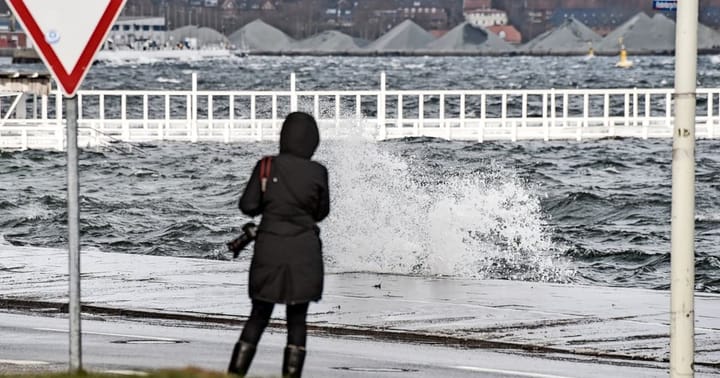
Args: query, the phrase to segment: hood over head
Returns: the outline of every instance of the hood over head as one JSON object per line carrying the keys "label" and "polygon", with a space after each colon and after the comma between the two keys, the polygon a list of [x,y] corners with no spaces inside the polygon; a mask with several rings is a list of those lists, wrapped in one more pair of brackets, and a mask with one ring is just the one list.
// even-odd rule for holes
{"label": "hood over head", "polygon": [[285,153],[306,159],[310,159],[319,145],[319,132],[316,121],[311,115],[301,112],[295,112],[288,115],[283,123],[280,138],[280,153]]}

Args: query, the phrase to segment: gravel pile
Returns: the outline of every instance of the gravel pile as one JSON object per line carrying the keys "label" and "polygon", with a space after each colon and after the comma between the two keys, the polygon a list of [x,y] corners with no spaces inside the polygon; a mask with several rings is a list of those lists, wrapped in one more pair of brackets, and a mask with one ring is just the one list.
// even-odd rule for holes
{"label": "gravel pile", "polygon": [[[617,53],[620,49],[619,39],[623,38],[623,43],[630,54],[673,53],[675,45],[675,33],[676,25],[674,21],[662,14],[655,14],[652,18],[644,13],[640,13],[605,37],[598,46],[598,51],[602,53]],[[705,25],[699,25],[698,36],[698,48],[704,50],[720,48],[720,34]]]}
{"label": "gravel pile", "polygon": [[342,53],[359,51],[361,47],[367,45],[366,41],[354,38],[348,35],[338,31],[326,31],[290,45],[288,50],[295,52],[335,53]]}
{"label": "gravel pile", "polygon": [[364,50],[370,52],[375,52],[388,53],[393,52],[398,53],[415,52],[424,48],[429,43],[435,39],[431,34],[415,23],[410,20],[406,20],[383,35],[375,41],[369,44]]}
{"label": "gravel pile", "polygon": [[504,54],[516,51],[514,47],[493,33],[465,22],[454,28],[440,38],[427,44],[425,50],[436,52],[461,53],[464,52],[481,52],[489,54]]}
{"label": "gravel pile", "polygon": [[246,25],[240,29],[232,33],[229,37],[230,42],[238,49],[245,49],[254,52],[270,52],[287,51],[295,41],[290,37],[280,30],[258,19]]}
{"label": "gravel pile", "polygon": [[558,27],[544,33],[522,46],[520,50],[525,53],[536,55],[576,55],[587,54],[591,46],[594,48],[601,40],[602,38],[592,30],[581,22],[573,18],[569,18]]}

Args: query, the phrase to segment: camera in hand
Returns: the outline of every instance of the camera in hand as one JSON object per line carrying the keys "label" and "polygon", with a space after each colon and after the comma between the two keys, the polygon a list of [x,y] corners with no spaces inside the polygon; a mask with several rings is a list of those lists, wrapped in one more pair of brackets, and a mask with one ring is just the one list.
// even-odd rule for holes
{"label": "camera in hand", "polygon": [[237,258],[240,252],[249,244],[254,241],[257,235],[257,227],[254,223],[250,222],[245,224],[242,228],[243,233],[237,238],[227,243],[228,249],[230,251],[233,253],[233,258]]}

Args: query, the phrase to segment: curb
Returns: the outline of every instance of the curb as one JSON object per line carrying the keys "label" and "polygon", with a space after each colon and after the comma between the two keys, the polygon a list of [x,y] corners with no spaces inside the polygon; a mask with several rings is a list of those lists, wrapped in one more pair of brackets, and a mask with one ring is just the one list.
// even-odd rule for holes
{"label": "curb", "polygon": [[[494,349],[513,350],[534,353],[552,353],[575,356],[592,357],[601,359],[657,363],[670,363],[668,358],[655,358],[622,354],[606,353],[582,349],[567,349],[537,345],[469,338],[458,336],[366,327],[343,325],[324,325],[308,323],[308,331],[321,335],[332,336],[363,336],[379,341],[394,341],[438,345],[471,349]],[[141,319],[157,319],[196,322],[233,326],[243,326],[248,317],[240,316],[231,316],[219,314],[176,312],[153,310],[137,310],[82,304],[81,311],[89,314]],[[24,310],[53,309],[58,313],[68,313],[68,303],[42,301],[11,298],[0,298],[0,307],[7,309]],[[285,322],[270,321],[269,327],[275,329],[285,329]],[[720,369],[720,363],[708,363],[696,362],[694,365]]]}

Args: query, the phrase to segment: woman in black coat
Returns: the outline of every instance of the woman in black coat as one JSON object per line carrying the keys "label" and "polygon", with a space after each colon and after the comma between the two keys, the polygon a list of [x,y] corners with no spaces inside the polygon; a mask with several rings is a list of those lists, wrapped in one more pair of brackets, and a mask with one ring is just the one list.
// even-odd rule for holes
{"label": "woman in black coat", "polygon": [[285,304],[287,308],[287,346],[284,352],[283,377],[300,377],[305,357],[306,333],[306,319],[309,302],[321,300],[324,274],[321,241],[317,224],[329,214],[328,172],[323,165],[310,160],[319,143],[319,130],[313,117],[305,113],[297,112],[289,114],[282,126],[279,155],[258,162],[240,200],[239,207],[243,213],[252,217],[262,215],[262,219],[258,229],[249,276],[249,295],[252,300],[251,314],[234,349],[229,368],[230,373],[244,376],[248,370],[261,336],[268,323],[275,304]]}

